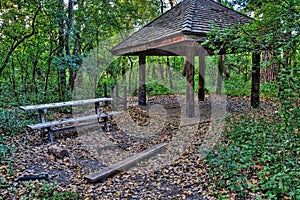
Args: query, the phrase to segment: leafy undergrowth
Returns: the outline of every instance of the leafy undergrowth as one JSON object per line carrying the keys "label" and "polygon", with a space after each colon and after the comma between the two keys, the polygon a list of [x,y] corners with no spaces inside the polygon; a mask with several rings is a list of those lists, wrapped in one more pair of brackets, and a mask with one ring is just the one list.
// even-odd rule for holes
{"label": "leafy undergrowth", "polygon": [[286,125],[278,113],[267,115],[260,113],[242,115],[236,118],[231,115],[227,120],[228,124],[223,136],[223,141],[210,153],[206,159],[210,167],[209,172],[214,176],[213,186],[215,190],[215,195],[221,199],[226,198],[235,194],[235,198],[248,199],[250,195],[256,194],[259,199],[300,199],[300,137],[298,127],[300,122],[294,119],[288,125],[289,129],[283,129]]}

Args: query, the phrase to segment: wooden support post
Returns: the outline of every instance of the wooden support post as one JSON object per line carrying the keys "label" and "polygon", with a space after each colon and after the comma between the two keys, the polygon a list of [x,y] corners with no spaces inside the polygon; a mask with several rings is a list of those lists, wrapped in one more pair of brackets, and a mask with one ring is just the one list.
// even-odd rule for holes
{"label": "wooden support post", "polygon": [[192,118],[195,116],[194,93],[194,49],[192,48],[188,48],[187,52],[185,68],[186,68],[186,81],[187,79],[186,88],[186,117],[188,118]]}
{"label": "wooden support post", "polygon": [[101,114],[100,109],[100,103],[99,102],[95,102],[95,112],[98,116],[99,115]]}
{"label": "wooden support post", "polygon": [[146,58],[145,54],[140,54],[139,57],[139,83],[138,100],[138,105],[142,106],[146,106]]}
{"label": "wooden support post", "polygon": [[[46,115],[47,109],[40,109],[38,110],[40,117],[40,121],[41,123],[45,123],[46,121]],[[45,133],[49,131],[47,130],[49,129],[43,128],[42,127],[41,138],[44,138],[45,137]]]}
{"label": "wooden support post", "polygon": [[216,94],[221,94],[222,92],[222,82],[223,66],[223,59],[222,61],[223,56],[222,55],[218,55],[218,68],[217,83]]}
{"label": "wooden support post", "polygon": [[255,108],[256,108],[259,106],[260,90],[260,52],[253,52],[252,57],[252,80],[251,97],[251,106]]}
{"label": "wooden support post", "polygon": [[199,56],[199,60],[198,77],[198,101],[204,101],[205,97],[205,72],[206,68],[205,59],[205,52],[202,50],[200,50]]}

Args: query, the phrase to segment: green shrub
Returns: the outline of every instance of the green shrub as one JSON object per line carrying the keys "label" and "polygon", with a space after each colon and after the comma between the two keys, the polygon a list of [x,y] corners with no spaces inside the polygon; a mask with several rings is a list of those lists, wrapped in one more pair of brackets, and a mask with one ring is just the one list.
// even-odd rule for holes
{"label": "green shrub", "polygon": [[30,113],[26,112],[26,113],[17,108],[13,108],[15,109],[0,109],[0,129],[7,134],[16,134],[20,133],[25,130],[25,126],[32,123],[38,119],[38,114]]}
{"label": "green shrub", "polygon": [[2,161],[6,159],[11,153],[11,147],[9,147],[3,143],[3,139],[0,135],[0,161]]}
{"label": "green shrub", "polygon": [[[227,119],[229,124],[226,130],[223,134],[224,138],[223,142],[216,146],[215,150],[208,155],[207,160],[210,167],[209,171],[216,179],[215,186],[219,188],[224,188],[230,193],[236,193],[238,197],[245,198],[251,193],[260,192],[262,196],[271,199],[281,199],[286,196],[295,199],[300,199],[300,170],[299,166],[300,144],[300,136],[296,128],[288,132],[282,131],[283,123],[279,116],[274,116],[274,121],[268,122],[264,117],[257,117],[245,116],[238,120],[232,119]],[[290,124],[291,127],[299,126],[299,124]]]}
{"label": "green shrub", "polygon": [[225,81],[224,82],[225,93],[229,96],[250,96],[251,92],[251,80],[245,81],[244,79],[244,75],[242,74],[235,74],[231,75],[230,79]]}
{"label": "green shrub", "polygon": [[56,191],[57,185],[58,184],[53,184],[45,182],[42,182],[40,186],[38,188],[36,187],[32,187],[31,181],[27,181],[29,182],[25,182],[25,185],[28,190],[31,190],[29,196],[24,197],[21,199],[33,199],[58,200],[70,199],[71,200],[77,200],[82,199],[79,194],[76,193],[71,191],[58,192]]}
{"label": "green shrub", "polygon": [[[146,94],[151,96],[158,95],[162,95],[173,94],[172,90],[167,87],[164,86],[155,81],[156,82],[150,82],[146,84]],[[138,95],[138,89],[133,92],[134,97],[135,96]]]}
{"label": "green shrub", "polygon": [[272,81],[270,82],[262,83],[260,87],[261,96],[264,97],[277,97],[278,95],[278,86],[276,82]]}

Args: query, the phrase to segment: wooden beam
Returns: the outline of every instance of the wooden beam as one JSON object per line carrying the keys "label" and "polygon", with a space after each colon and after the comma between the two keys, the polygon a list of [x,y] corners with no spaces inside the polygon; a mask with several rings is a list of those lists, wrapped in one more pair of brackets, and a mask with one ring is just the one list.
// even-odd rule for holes
{"label": "wooden beam", "polygon": [[252,80],[251,97],[251,106],[255,108],[256,108],[259,106],[260,100],[260,52],[253,52],[252,57]]}
{"label": "wooden beam", "polygon": [[194,57],[195,53],[194,48],[188,48],[185,65],[186,71],[186,117],[189,118],[193,118],[195,115],[194,95]]}
{"label": "wooden beam", "polygon": [[117,163],[105,168],[95,173],[85,176],[85,178],[89,180],[91,182],[95,182],[105,178],[117,172],[118,171],[122,171],[131,166],[138,163],[139,162],[156,153],[166,146],[167,144],[168,143],[163,143],[161,144],[155,145],[151,148],[140,153],[138,153],[130,157]]}
{"label": "wooden beam", "polygon": [[146,106],[146,58],[145,54],[140,54],[139,57],[139,83],[138,100],[138,105],[142,106]]}
{"label": "wooden beam", "polygon": [[204,51],[202,50],[200,50],[199,55],[199,60],[198,77],[198,101],[204,101],[205,97],[205,74],[206,68],[205,55],[206,55]]}

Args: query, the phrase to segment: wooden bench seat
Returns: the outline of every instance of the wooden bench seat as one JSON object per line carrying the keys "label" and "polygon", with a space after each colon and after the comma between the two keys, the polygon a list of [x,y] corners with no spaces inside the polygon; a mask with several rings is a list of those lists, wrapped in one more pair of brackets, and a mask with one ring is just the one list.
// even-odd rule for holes
{"label": "wooden bench seat", "polygon": [[[40,115],[40,123],[29,125],[26,126],[32,130],[41,129],[42,131],[42,137],[44,137],[45,133],[49,133],[49,138],[52,144],[54,143],[53,135],[57,133],[63,133],[71,131],[75,131],[81,129],[88,128],[99,125],[104,123],[106,131],[109,131],[108,117],[109,118],[120,113],[114,111],[106,113],[101,112],[100,105],[104,102],[110,102],[114,99],[110,98],[97,98],[95,99],[90,99],[66,102],[45,104],[25,106],[20,106],[21,109],[25,111],[32,111],[37,110]],[[86,105],[88,104],[94,104],[95,108],[95,114],[88,115],[60,120],[46,122],[46,114],[48,109],[52,109],[65,107],[70,106],[70,107]]]}
{"label": "wooden bench seat", "polygon": [[33,130],[38,129],[51,127],[61,125],[69,124],[73,124],[77,122],[82,122],[91,120],[102,119],[108,117],[110,117],[114,115],[119,114],[119,112],[115,112],[114,110],[114,112],[110,112],[106,114],[95,115],[91,115],[75,118],[70,118],[63,120],[53,121],[42,123],[35,124],[31,125],[28,125],[26,126]]}

